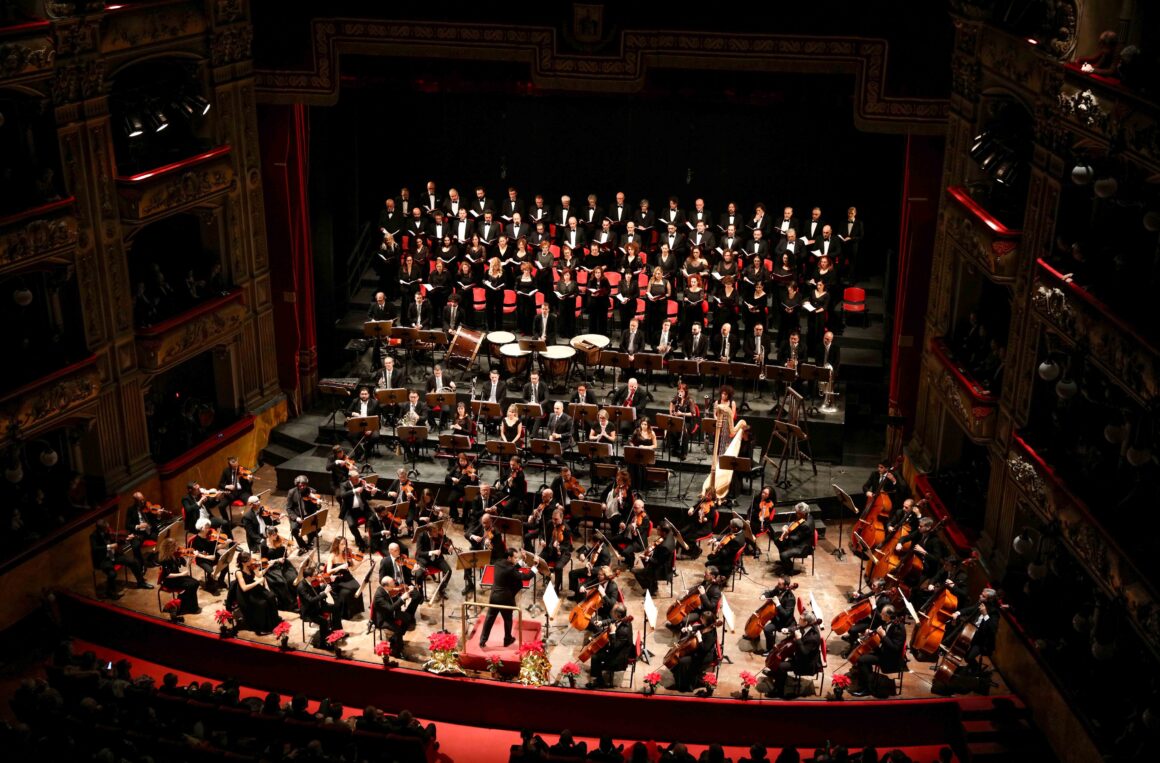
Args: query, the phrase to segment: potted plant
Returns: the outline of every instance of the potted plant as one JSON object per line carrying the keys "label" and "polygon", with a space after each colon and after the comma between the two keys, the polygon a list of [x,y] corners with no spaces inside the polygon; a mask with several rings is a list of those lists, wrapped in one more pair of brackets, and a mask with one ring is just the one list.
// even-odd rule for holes
{"label": "potted plant", "polygon": [[519,650],[520,664],[518,679],[521,684],[529,686],[543,686],[549,682],[551,665],[547,659],[542,640],[536,640],[522,645]]}
{"label": "potted plant", "polygon": [[164,611],[169,617],[171,622],[178,623],[185,622],[180,612],[182,601],[178,598],[172,598],[164,604]]}
{"label": "potted plant", "polygon": [[740,674],[741,685],[739,697],[744,700],[749,699],[751,689],[757,685],[758,681],[757,676],[750,672],[743,670]]}
{"label": "potted plant", "polygon": [[567,662],[561,669],[558,678],[558,684],[567,686],[570,688],[575,688],[581,669],[580,665],[574,662]]}
{"label": "potted plant", "polygon": [[344,659],[349,656],[341,649],[342,643],[348,636],[347,632],[340,629],[331,632],[326,638],[327,645],[334,649],[335,659]]}
{"label": "potted plant", "polygon": [[496,655],[487,656],[486,662],[487,666],[487,670],[493,680],[502,680],[502,660]]}
{"label": "potted plant", "polygon": [[832,690],[830,698],[836,701],[842,701],[844,693],[850,686],[851,680],[848,674],[834,674],[832,678]]}
{"label": "potted plant", "polygon": [[384,668],[388,668],[392,666],[391,656],[392,652],[390,644],[386,641],[379,641],[375,646],[374,653],[382,659]]}
{"label": "potted plant", "polygon": [[214,617],[219,627],[221,638],[229,638],[233,636],[235,632],[235,618],[233,613],[227,609],[220,609],[215,612]]}
{"label": "potted plant", "polygon": [[290,622],[282,621],[273,629],[273,634],[279,641],[279,649],[284,652],[293,651],[289,644],[289,635],[291,628]]}
{"label": "potted plant", "polygon": [[444,630],[433,633],[429,636],[429,650],[432,656],[424,665],[424,669],[436,673],[459,673],[463,672],[458,660],[458,648],[459,638],[454,634]]}
{"label": "potted plant", "polygon": [[655,671],[646,675],[643,680],[644,682],[643,693],[646,697],[655,694],[657,687],[662,681],[660,673]]}
{"label": "potted plant", "polygon": [[702,675],[702,688],[698,693],[702,696],[712,696],[718,684],[718,679],[715,673],[710,672]]}

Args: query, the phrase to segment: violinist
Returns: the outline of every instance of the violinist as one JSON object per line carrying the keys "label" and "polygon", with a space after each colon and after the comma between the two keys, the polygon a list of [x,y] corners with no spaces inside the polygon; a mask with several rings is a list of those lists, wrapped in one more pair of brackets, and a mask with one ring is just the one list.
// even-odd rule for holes
{"label": "violinist", "polygon": [[509,462],[509,466],[506,477],[501,477],[496,486],[505,497],[508,508],[513,514],[518,513],[527,499],[527,482],[523,470],[521,459],[517,456],[512,456]]}
{"label": "violinist", "polygon": [[296,572],[290,563],[288,554],[289,550],[288,545],[279,534],[277,527],[267,526],[265,532],[265,539],[260,545],[262,561],[268,564],[265,574],[266,582],[275,598],[277,609],[285,611],[296,611],[297,607],[295,602],[294,583]]}
{"label": "violinist", "polygon": [[813,521],[809,514],[809,506],[804,502],[799,502],[794,508],[795,514],[794,519],[783,527],[780,535],[773,540],[780,553],[780,562],[782,566],[787,568],[791,566],[794,559],[805,557],[813,553],[814,525]]}
{"label": "violinist", "polygon": [[106,579],[105,594],[107,598],[120,598],[121,594],[116,590],[117,580],[117,565],[130,569],[136,579],[136,587],[140,589],[153,589],[152,585],[144,580],[142,565],[122,552],[120,545],[104,519],[98,519],[90,538],[90,547],[92,563],[95,570],[104,573]]}
{"label": "violinist", "polygon": [[675,557],[675,547],[676,543],[671,526],[667,523],[662,523],[658,528],[660,535],[642,555],[643,568],[633,573],[641,587],[655,597],[658,592],[657,588],[659,581],[669,579],[672,574]]}
{"label": "violinist", "polygon": [[940,567],[942,558],[946,553],[946,548],[939,538],[935,529],[935,523],[932,517],[926,516],[919,520],[918,529],[903,536],[896,545],[895,551],[902,552],[907,545],[912,543],[911,550],[922,558],[923,566],[922,573],[923,577],[931,577]]}
{"label": "violinist", "polygon": [[435,522],[427,532],[421,532],[416,542],[416,557],[423,566],[425,575],[428,568],[437,568],[440,573],[440,579],[432,600],[436,603],[445,595],[445,591],[451,577],[451,568],[446,558],[446,553],[454,553],[454,547],[444,531],[442,522]]}
{"label": "violinist", "polygon": [[610,618],[599,623],[599,630],[607,629],[609,633],[609,643],[593,655],[590,666],[590,674],[592,678],[585,686],[590,689],[611,687],[611,674],[627,669],[633,650],[633,629],[624,604],[618,603],[610,608]]}
{"label": "violinist", "polygon": [[[687,511],[688,520],[681,532],[686,538],[699,538],[710,533],[717,522],[719,501],[711,485],[694,506]],[[696,559],[702,552],[699,546],[694,543],[685,551],[684,558]]]}
{"label": "violinist", "polygon": [[554,581],[555,587],[558,592],[562,590],[563,569],[572,551],[572,533],[564,519],[563,509],[557,503],[557,508],[551,513],[551,521],[548,527],[542,557],[545,561],[554,566]]}
{"label": "violinist", "polygon": [[949,554],[941,560],[941,569],[935,576],[925,579],[921,585],[912,590],[911,599],[914,606],[918,609],[923,609],[930,600],[938,591],[948,590],[955,596],[957,601],[966,601],[968,597],[968,573],[956,555]]}
{"label": "violinist", "polygon": [[558,496],[560,504],[563,508],[566,519],[570,514],[570,507],[572,500],[584,498],[586,490],[568,466],[562,466],[558,477],[554,479],[550,486],[554,495]]}
{"label": "violinist", "polygon": [[735,560],[740,560],[740,553],[745,546],[744,521],[738,517],[734,517],[730,522],[728,529],[720,537],[713,540],[714,549],[707,558],[706,562],[717,567],[723,579],[730,579],[734,573]]}
{"label": "violinist", "polygon": [[537,541],[546,538],[546,526],[553,512],[555,506],[553,493],[551,489],[545,488],[540,493],[541,500],[532,510],[524,522],[523,543],[523,548],[534,552],[534,546]]}
{"label": "violinist", "polygon": [[896,618],[894,606],[888,605],[882,609],[881,616],[882,624],[874,631],[881,639],[881,643],[871,652],[858,657],[856,667],[859,685],[857,690],[851,692],[852,696],[861,697],[869,694],[872,680],[872,666],[878,664],[884,673],[897,672],[905,666],[906,660],[904,649],[906,640],[905,627],[901,620]]}
{"label": "violinist", "polygon": [[480,484],[476,470],[467,453],[462,452],[457,455],[456,460],[449,470],[445,478],[445,484],[449,489],[447,500],[452,521],[458,524],[464,524],[466,520],[466,510],[463,505],[465,490],[467,486]]}
{"label": "violinist", "polygon": [[396,474],[396,482],[386,493],[387,498],[396,503],[408,503],[407,524],[407,533],[418,519],[418,497],[414,484],[410,481],[408,470],[404,468],[398,468]]}
{"label": "violinist", "polygon": [[197,533],[197,525],[200,519],[206,519],[214,528],[230,526],[228,520],[217,517],[211,516],[207,504],[211,498],[211,494],[203,490],[197,482],[189,482],[187,486],[187,494],[182,499],[182,506],[187,533]]}
{"label": "violinist", "polygon": [[198,601],[198,592],[199,584],[187,570],[187,564],[182,554],[177,552],[176,544],[170,537],[163,542],[168,546],[164,549],[168,558],[160,563],[161,570],[160,583],[166,590],[177,591],[181,603],[178,614],[198,614],[202,611]]}
{"label": "violinist", "polygon": [[331,450],[331,458],[329,470],[331,474],[332,492],[337,494],[339,487],[347,480],[349,471],[358,467],[352,459],[348,458],[342,445],[336,443]]}
{"label": "violinist", "polygon": [[262,545],[266,530],[266,522],[263,516],[265,510],[258,496],[248,496],[246,503],[247,507],[242,517],[241,522],[246,534],[248,549],[253,553],[257,553]]}
{"label": "violinist", "polygon": [[309,557],[303,564],[296,579],[295,590],[300,607],[299,613],[302,620],[315,624],[318,628],[313,645],[317,648],[330,648],[325,639],[332,630],[331,622],[334,612],[333,605],[327,600],[326,594],[332,592],[325,574],[317,575],[315,561]]}
{"label": "violinist", "polygon": [[477,524],[484,513],[496,515],[507,502],[497,490],[493,488],[491,484],[484,482],[479,485],[479,498],[467,504],[467,509],[464,519],[465,525],[469,528]]}
{"label": "violinist", "polygon": [[238,601],[242,614],[242,623],[248,629],[253,631],[258,635],[265,635],[271,632],[281,620],[278,614],[277,605],[274,594],[264,585],[265,576],[258,559],[248,552],[241,552],[238,556],[238,568],[235,572],[235,582],[238,593]]}
{"label": "violinist", "polygon": [[821,649],[822,639],[818,625],[818,620],[812,611],[805,610],[799,620],[797,628],[787,628],[788,637],[795,640],[797,646],[790,659],[781,661],[773,678],[770,696],[784,698],[784,691],[789,672],[793,672],[797,675],[814,675],[822,670],[822,656]]}
{"label": "violinist", "polygon": [[403,533],[406,523],[404,519],[395,517],[389,510],[391,506],[386,505],[372,506],[368,514],[365,526],[370,552],[386,556],[388,547],[391,542],[399,543],[405,552],[406,548],[403,542]]}
{"label": "violinist", "polygon": [[401,657],[404,652],[403,637],[415,622],[415,612],[419,604],[419,599],[413,586],[398,583],[390,575],[381,578],[379,587],[374,594],[372,605],[372,626],[377,629],[384,629],[390,633],[389,640],[392,654]]}
{"label": "violinist", "polygon": [[[425,568],[418,560],[407,556],[398,543],[391,543],[388,547],[388,552],[379,563],[377,576],[380,578],[389,577],[398,582],[409,586],[413,585],[421,591],[423,581],[426,575]],[[415,599],[422,600],[421,593]]]}
{"label": "violinist", "polygon": [[315,530],[305,538],[301,535],[302,520],[317,510],[318,495],[309,485],[308,477],[304,475],[297,475],[294,480],[294,485],[287,493],[285,501],[285,508],[288,518],[291,536],[297,544],[299,554],[305,553],[313,544],[318,536],[319,530]]}
{"label": "violinist", "polygon": [[331,576],[331,588],[335,606],[336,618],[343,620],[352,619],[364,610],[363,600],[358,594],[360,586],[351,569],[355,559],[349,547],[349,543],[345,537],[341,536],[333,540],[325,571]]}
{"label": "violinist", "polygon": [[229,519],[228,508],[233,501],[240,501],[245,503],[252,493],[252,475],[249,470],[242,468],[237,457],[230,455],[227,459],[227,465],[223,470],[219,480],[218,487],[222,494],[219,498],[219,511],[225,519]]}
{"label": "violinist", "polygon": [[774,534],[772,525],[775,517],[776,491],[773,486],[763,485],[758,494],[754,496],[748,515],[748,520],[755,539],[747,541],[747,546],[751,554],[755,557],[761,556],[756,543],[756,537],[763,531]]}
{"label": "violinist", "polygon": [[366,521],[368,506],[369,491],[357,469],[349,469],[348,477],[339,487],[337,495],[340,506],[340,519],[345,521],[350,532],[356,543],[359,550],[363,552],[367,551],[367,544],[359,530],[360,520]]}
{"label": "violinist", "polygon": [[203,585],[209,594],[217,595],[223,585],[227,570],[223,569],[215,580],[213,576],[218,557],[219,543],[210,535],[213,528],[210,518],[197,519],[196,534],[190,543],[194,551],[194,564],[203,571]]}
{"label": "violinist", "polygon": [[633,502],[629,514],[619,525],[617,535],[612,538],[613,542],[622,556],[625,569],[631,570],[635,563],[635,555],[644,551],[648,546],[652,528],[652,522],[646,512],[644,499],[637,498]]}
{"label": "violinist", "polygon": [[133,501],[126,511],[125,529],[134,557],[140,562],[144,563],[141,552],[141,545],[146,540],[157,540],[160,519],[162,512],[168,516],[168,512],[158,506],[150,504],[142,493],[138,491],[132,494]]}
{"label": "violinist", "polygon": [[762,593],[763,598],[776,601],[776,613],[772,619],[765,623],[763,629],[765,648],[760,654],[767,654],[775,645],[777,633],[793,625],[797,601],[794,592],[797,586],[791,582],[788,577],[782,576],[778,581],[775,587]]}
{"label": "violinist", "polygon": [[596,538],[590,548],[581,548],[578,552],[584,564],[575,564],[569,574],[569,589],[573,592],[568,598],[575,602],[584,599],[581,586],[593,577],[594,572],[611,564],[612,552],[608,543]]}
{"label": "violinist", "polygon": [[675,683],[674,690],[682,692],[688,692],[694,689],[709,666],[717,660],[718,635],[716,629],[716,614],[707,610],[702,610],[692,637],[696,639],[697,645],[692,653],[681,657],[672,671]]}
{"label": "violinist", "polygon": [[615,481],[606,488],[602,498],[605,505],[604,520],[608,522],[610,527],[616,526],[619,517],[624,514],[631,508],[633,501],[633,496],[631,488],[631,479],[629,473],[622,468],[617,471]]}

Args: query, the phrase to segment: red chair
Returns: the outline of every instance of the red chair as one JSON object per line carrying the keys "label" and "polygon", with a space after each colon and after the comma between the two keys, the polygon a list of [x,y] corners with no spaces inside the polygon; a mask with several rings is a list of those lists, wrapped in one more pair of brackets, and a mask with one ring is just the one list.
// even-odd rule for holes
{"label": "red chair", "polygon": [[512,289],[505,289],[503,293],[503,303],[502,312],[504,316],[510,315],[515,313],[517,308],[517,297],[516,292]]}
{"label": "red chair", "polygon": [[534,301],[537,312],[543,304],[545,300],[544,293],[541,291],[537,291],[535,295]]}
{"label": "red chair", "polygon": [[862,315],[863,325],[868,325],[869,321],[865,303],[866,297],[865,290],[859,287],[846,287],[843,292],[843,301],[842,310],[848,316],[851,314],[858,314]]}
{"label": "red chair", "polygon": [[612,289],[616,290],[619,285],[622,276],[619,272],[609,271],[604,274]]}
{"label": "red chair", "polygon": [[166,593],[170,594],[170,601],[178,599],[181,589],[168,586],[165,585],[165,576],[162,568],[158,568],[157,593],[157,597],[159,612],[165,614],[165,608],[161,601],[161,597],[162,593]]}
{"label": "red chair", "polygon": [[635,319],[643,323],[645,312],[645,300],[641,298],[636,298],[636,309],[634,315]]}
{"label": "red chair", "polygon": [[474,311],[478,314],[482,314],[486,309],[486,290],[482,287],[472,287],[472,306]]}

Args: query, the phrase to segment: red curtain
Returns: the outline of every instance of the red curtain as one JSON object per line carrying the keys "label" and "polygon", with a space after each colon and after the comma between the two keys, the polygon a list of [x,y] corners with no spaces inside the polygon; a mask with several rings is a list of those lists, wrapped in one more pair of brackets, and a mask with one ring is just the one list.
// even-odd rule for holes
{"label": "red curtain", "polygon": [[271,267],[270,274],[273,298],[279,382],[298,406],[313,398],[317,380],[317,346],[314,301],[314,269],[308,195],[309,167],[309,112],[304,105],[259,106],[258,111],[262,158],[267,237]]}

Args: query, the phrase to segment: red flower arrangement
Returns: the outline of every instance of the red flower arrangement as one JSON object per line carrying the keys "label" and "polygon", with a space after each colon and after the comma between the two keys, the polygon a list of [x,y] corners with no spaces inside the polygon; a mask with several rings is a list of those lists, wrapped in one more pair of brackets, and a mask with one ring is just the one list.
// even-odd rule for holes
{"label": "red flower arrangement", "polygon": [[286,637],[290,633],[291,627],[290,623],[286,621],[283,621],[277,624],[272,632],[275,637],[280,638]]}
{"label": "red flower arrangement", "polygon": [[389,642],[381,641],[375,645],[374,651],[375,655],[383,658],[387,658],[391,656],[391,648]]}
{"label": "red flower arrangement", "polygon": [[832,687],[838,689],[847,689],[851,684],[851,680],[848,674],[834,674],[831,679]]}
{"label": "red flower arrangement", "polygon": [[579,676],[581,671],[580,665],[574,662],[567,662],[560,670],[560,675],[565,676]]}
{"label": "red flower arrangement", "polygon": [[655,687],[661,683],[662,678],[660,672],[651,672],[644,677],[644,682],[655,688]]}
{"label": "red flower arrangement", "polygon": [[454,633],[443,631],[432,633],[429,637],[429,650],[433,652],[448,651],[446,652],[454,651],[458,648],[459,638]]}
{"label": "red flower arrangement", "polygon": [[333,645],[346,638],[348,635],[344,630],[336,630],[327,635],[326,641],[328,644]]}
{"label": "red flower arrangement", "polygon": [[702,681],[708,688],[716,688],[718,681],[717,676],[713,673],[707,673],[702,677]]}
{"label": "red flower arrangement", "polygon": [[747,687],[753,687],[757,685],[758,681],[757,676],[747,671],[741,671],[740,676],[742,686]]}
{"label": "red flower arrangement", "polygon": [[223,626],[231,624],[234,620],[234,615],[230,610],[224,609],[219,609],[214,614],[214,619],[218,624]]}
{"label": "red flower arrangement", "polygon": [[181,600],[178,598],[172,598],[164,604],[164,611],[168,613],[175,613],[181,608]]}
{"label": "red flower arrangement", "polygon": [[538,653],[543,655],[544,651],[543,643],[540,639],[536,641],[528,642],[521,646],[518,653],[521,658],[528,654]]}

